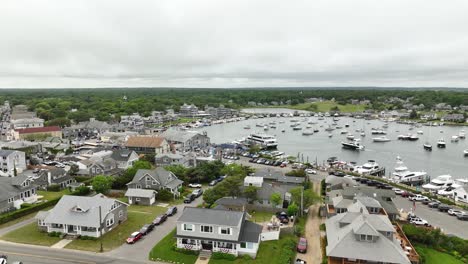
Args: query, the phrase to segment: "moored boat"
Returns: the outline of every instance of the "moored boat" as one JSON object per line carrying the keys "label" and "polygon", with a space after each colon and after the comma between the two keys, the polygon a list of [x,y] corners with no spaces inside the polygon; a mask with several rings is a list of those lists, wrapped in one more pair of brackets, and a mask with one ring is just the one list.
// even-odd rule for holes
{"label": "moored boat", "polygon": [[382,137],[376,137],[371,139],[375,142],[387,142],[391,141],[388,137],[384,136],[380,136]]}

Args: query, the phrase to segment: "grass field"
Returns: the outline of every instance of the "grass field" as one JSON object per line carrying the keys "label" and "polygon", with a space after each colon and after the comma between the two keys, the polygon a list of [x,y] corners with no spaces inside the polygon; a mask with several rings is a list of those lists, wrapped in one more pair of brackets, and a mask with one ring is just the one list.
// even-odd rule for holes
{"label": "grass field", "polygon": [[448,254],[420,245],[415,245],[416,251],[422,256],[424,256],[425,260],[425,264],[461,264],[465,263]]}
{"label": "grass field", "polygon": [[355,105],[351,104],[341,105],[335,102],[329,101],[324,101],[322,102],[310,103],[306,103],[295,105],[287,106],[287,108],[295,109],[300,110],[304,110],[322,112],[329,112],[332,108],[337,107],[339,108],[341,112],[361,112],[365,110],[365,105]]}
{"label": "grass field", "polygon": [[296,240],[296,237],[292,235],[288,235],[286,236],[282,236],[280,240],[266,241],[261,243],[255,260],[246,258],[240,257],[233,261],[227,260],[214,259],[210,259],[209,264],[285,264],[280,262],[281,259],[280,256],[283,247],[285,247],[285,243],[291,238]]}
{"label": "grass field", "polygon": [[53,199],[62,197],[63,195],[70,194],[69,190],[67,189],[65,189],[58,192],[42,191],[37,191],[37,193],[39,196],[43,196],[42,200],[48,200],[48,201]]}
{"label": "grass field", "polygon": [[149,255],[149,260],[177,263],[191,264],[195,263],[198,257],[197,255],[186,254],[175,251],[173,246],[176,242],[176,239],[174,237],[175,233],[175,229],[161,240],[151,251]]}
{"label": "grass field", "polygon": [[[137,231],[145,224],[149,223],[155,219],[157,215],[166,212],[167,208],[152,206],[133,206],[133,205],[128,208],[128,219],[123,223],[111,231],[103,235],[102,239],[104,251],[109,251],[118,247],[123,244],[128,236],[133,232]],[[72,250],[73,249],[96,252],[99,252],[100,248],[100,240],[75,240],[65,247]]]}
{"label": "grass field", "polygon": [[6,234],[0,238],[1,239],[6,241],[18,243],[38,245],[45,246],[50,246],[56,243],[61,240],[59,237],[50,237],[44,232],[40,232],[37,226],[36,221],[23,227]]}
{"label": "grass field", "polygon": [[252,211],[248,213],[252,216],[251,221],[258,223],[264,222],[268,222],[272,217],[274,214],[275,213],[260,211]]}

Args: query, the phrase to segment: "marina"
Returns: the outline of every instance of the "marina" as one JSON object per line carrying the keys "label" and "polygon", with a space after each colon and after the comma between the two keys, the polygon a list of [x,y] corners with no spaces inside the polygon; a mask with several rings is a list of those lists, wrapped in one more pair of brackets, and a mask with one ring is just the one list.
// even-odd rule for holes
{"label": "marina", "polygon": [[[336,118],[315,116],[309,117],[269,117],[243,120],[231,123],[226,123],[204,127],[197,129],[207,132],[213,143],[228,143],[246,137],[254,132],[264,132],[255,126],[258,122],[266,124],[275,121],[277,128],[267,132],[277,139],[277,149],[293,157],[299,157],[300,161],[324,163],[327,158],[333,156],[345,161],[352,161],[362,165],[369,160],[376,160],[382,167],[393,168],[397,155],[403,158],[406,165],[414,171],[424,171],[432,178],[449,173],[454,179],[467,177],[466,167],[468,166],[468,141],[460,137],[456,143],[451,141],[451,135],[464,135],[463,127],[449,126],[439,126],[435,127],[421,126],[416,129],[422,133],[411,133],[411,125],[377,120],[368,120],[345,117]],[[353,143],[353,141],[347,138],[348,134],[342,134],[335,127],[344,127],[348,123],[347,131],[362,131],[359,136],[354,136],[354,140],[359,139],[363,149],[359,151],[343,148],[342,143]],[[324,128],[312,134],[306,135],[300,130],[295,131],[294,127],[308,124],[314,122],[314,126]],[[383,144],[379,142],[374,142],[373,138],[377,138],[379,135],[391,140],[391,144]],[[414,138],[406,140],[397,140],[399,135],[406,135],[408,134]],[[288,109],[267,109],[273,112],[283,113]],[[373,130],[379,130],[379,134],[367,137],[365,135],[371,135]],[[424,150],[432,147],[432,145],[440,146],[430,151]],[[252,127],[251,131],[245,131],[244,126]],[[371,129],[383,127],[387,123],[387,129]],[[414,139],[418,138],[417,134],[421,136],[423,141]],[[289,110],[291,115],[295,110]],[[442,143],[446,147],[440,147]],[[387,174],[392,172],[388,169]]]}

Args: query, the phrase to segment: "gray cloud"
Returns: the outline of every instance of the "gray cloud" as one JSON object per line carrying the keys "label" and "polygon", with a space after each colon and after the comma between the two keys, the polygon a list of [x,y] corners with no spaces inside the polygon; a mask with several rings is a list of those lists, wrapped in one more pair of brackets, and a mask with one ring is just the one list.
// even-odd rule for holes
{"label": "gray cloud", "polygon": [[177,0],[140,0],[136,1],[102,0],[63,1],[58,0],[3,1],[0,6],[0,87],[140,87],[145,86],[206,87],[287,86],[438,86],[468,87],[468,2],[464,0],[441,1],[423,0],[346,1],[324,0],[305,1],[239,0],[226,1],[212,0],[185,1]]}

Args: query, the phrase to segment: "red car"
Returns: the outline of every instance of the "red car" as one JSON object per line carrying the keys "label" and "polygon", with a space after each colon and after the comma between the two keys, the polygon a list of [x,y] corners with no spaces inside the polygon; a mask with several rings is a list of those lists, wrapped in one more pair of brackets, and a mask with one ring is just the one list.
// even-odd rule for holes
{"label": "red car", "polygon": [[129,244],[133,244],[142,238],[143,234],[139,232],[135,232],[133,233],[132,233],[130,237],[128,237],[126,241],[128,245]]}
{"label": "red car", "polygon": [[302,237],[299,240],[298,244],[297,245],[297,252],[302,253],[306,253],[307,249],[307,242],[306,238]]}

